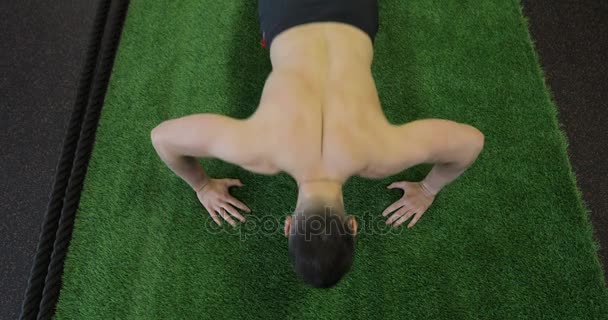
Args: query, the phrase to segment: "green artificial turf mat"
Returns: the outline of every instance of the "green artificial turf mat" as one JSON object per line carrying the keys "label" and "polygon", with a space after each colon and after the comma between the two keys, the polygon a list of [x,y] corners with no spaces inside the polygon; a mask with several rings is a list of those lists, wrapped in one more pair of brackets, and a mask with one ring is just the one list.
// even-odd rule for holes
{"label": "green artificial turf mat", "polygon": [[195,113],[212,112],[244,119],[254,112],[270,65],[267,51],[259,46],[256,1],[174,0],[132,0],[130,6],[88,170],[68,255],[56,319],[210,319],[249,318],[332,319],[599,319],[608,315],[608,295],[592,236],[592,229],[567,157],[565,136],[559,128],[555,109],[545,85],[518,1],[380,0],[380,30],[377,36],[373,69],[384,111],[391,122],[401,123],[423,118],[443,118],[474,125],[486,135],[485,148],[474,165],[461,177],[444,189],[414,229],[385,227],[380,213],[402,194],[385,188],[390,182],[403,179],[420,180],[430,169],[430,165],[420,165],[387,179],[371,180],[353,177],[344,188],[346,210],[358,218],[360,225],[353,271],[333,290],[310,289],[295,277],[288,260],[286,239],[282,235],[282,220],[295,206],[297,187],[289,175],[265,176],[252,174],[217,160],[200,160],[213,177],[239,177],[246,186],[232,192],[255,212],[243,226],[216,228],[190,188],[161,162],[150,143],[150,130],[164,120]]}

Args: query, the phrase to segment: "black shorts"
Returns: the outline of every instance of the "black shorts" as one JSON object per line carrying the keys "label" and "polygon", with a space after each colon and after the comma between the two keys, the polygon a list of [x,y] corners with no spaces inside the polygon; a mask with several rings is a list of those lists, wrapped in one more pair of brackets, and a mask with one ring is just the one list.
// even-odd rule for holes
{"label": "black shorts", "polygon": [[377,0],[258,0],[258,12],[263,43],[266,47],[270,48],[272,42],[277,35],[289,28],[308,23],[317,22],[340,22],[352,25],[367,33],[373,42],[378,30],[378,9]]}

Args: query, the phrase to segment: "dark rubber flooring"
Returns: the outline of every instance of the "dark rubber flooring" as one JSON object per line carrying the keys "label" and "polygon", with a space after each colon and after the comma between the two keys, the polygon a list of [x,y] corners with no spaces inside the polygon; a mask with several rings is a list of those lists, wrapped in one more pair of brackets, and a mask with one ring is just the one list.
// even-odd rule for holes
{"label": "dark rubber flooring", "polygon": [[[68,0],[60,1],[21,0],[0,2],[0,214],[0,319],[14,319],[18,317],[56,169],[64,136],[76,96],[76,92],[98,0]],[[585,200],[590,211],[596,235],[602,247],[599,255],[606,269],[608,265],[608,178],[608,167],[605,161],[608,157],[608,107],[608,2],[592,0],[565,1],[537,0],[522,0],[525,14],[529,17],[530,29],[538,50],[547,81],[559,110],[559,119],[569,138],[569,155]]]}
{"label": "dark rubber flooring", "polygon": [[604,275],[608,280],[608,103],[608,1],[584,0],[523,0],[524,13],[529,19],[529,28],[535,43],[545,75],[545,79],[551,91],[559,112],[559,121],[568,138],[569,144],[568,149],[569,157],[585,202],[590,212],[596,238],[600,244],[599,256],[604,268]]}
{"label": "dark rubber flooring", "polygon": [[98,0],[64,0],[60,1],[28,0],[0,1],[0,215],[0,319],[18,319],[38,239],[62,146],[62,141],[73,108],[81,70],[85,61],[86,50]]}

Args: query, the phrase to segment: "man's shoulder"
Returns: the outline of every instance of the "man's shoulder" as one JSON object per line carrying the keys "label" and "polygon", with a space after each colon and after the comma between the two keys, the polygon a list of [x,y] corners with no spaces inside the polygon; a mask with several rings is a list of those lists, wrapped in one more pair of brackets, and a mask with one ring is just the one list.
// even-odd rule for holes
{"label": "man's shoulder", "polygon": [[367,178],[382,178],[399,173],[422,162],[421,150],[415,140],[414,136],[404,134],[402,127],[389,124],[375,131],[371,137],[368,146],[366,161],[366,166],[356,173],[356,175]]}

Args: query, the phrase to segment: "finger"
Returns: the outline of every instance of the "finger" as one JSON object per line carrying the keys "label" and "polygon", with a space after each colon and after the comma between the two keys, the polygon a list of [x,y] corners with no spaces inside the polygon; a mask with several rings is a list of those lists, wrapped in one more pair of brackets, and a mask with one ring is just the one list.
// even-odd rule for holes
{"label": "finger", "polygon": [[245,218],[234,208],[227,204],[223,207],[228,213],[229,213],[233,216],[238,219],[242,222],[245,222]]}
{"label": "finger", "polygon": [[404,206],[404,203],[400,200],[395,202],[385,209],[382,214],[383,216],[387,216],[389,213],[394,211]]}
{"label": "finger", "polygon": [[230,216],[223,208],[220,208],[219,211],[222,218],[234,227],[235,225],[236,227],[236,223]]}
{"label": "finger", "polygon": [[392,183],[388,186],[386,187],[389,189],[397,188],[401,188],[405,185],[404,184],[403,182],[394,182]]}
{"label": "finger", "polygon": [[393,224],[394,227],[398,227],[399,226],[406,221],[412,217],[416,212],[416,210],[411,209],[408,213],[404,215],[398,220],[397,220],[395,224]]}
{"label": "finger", "polygon": [[394,222],[409,211],[412,208],[406,207],[402,207],[402,208],[392,215],[386,222],[386,224],[391,224]]}
{"label": "finger", "polygon": [[238,179],[227,179],[227,185],[230,186],[239,186],[239,187],[243,186],[242,182]]}
{"label": "finger", "polygon": [[408,225],[408,228],[410,228],[414,226],[418,221],[424,213],[424,211],[421,211],[416,214],[412,220]]}
{"label": "finger", "polygon": [[243,203],[237,199],[233,197],[229,197],[225,200],[229,203],[244,211],[249,212],[251,212],[251,209],[250,209]]}
{"label": "finger", "polygon": [[214,210],[209,210],[205,205],[205,207],[215,223],[221,226],[221,222],[217,214]]}

